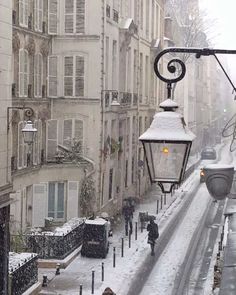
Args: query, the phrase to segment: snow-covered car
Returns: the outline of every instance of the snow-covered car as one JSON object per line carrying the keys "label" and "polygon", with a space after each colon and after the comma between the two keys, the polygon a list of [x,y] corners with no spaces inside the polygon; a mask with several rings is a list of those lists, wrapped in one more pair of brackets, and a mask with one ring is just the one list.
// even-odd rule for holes
{"label": "snow-covered car", "polygon": [[214,160],[216,159],[216,152],[214,148],[212,147],[208,147],[204,148],[201,152],[201,159],[205,159]]}

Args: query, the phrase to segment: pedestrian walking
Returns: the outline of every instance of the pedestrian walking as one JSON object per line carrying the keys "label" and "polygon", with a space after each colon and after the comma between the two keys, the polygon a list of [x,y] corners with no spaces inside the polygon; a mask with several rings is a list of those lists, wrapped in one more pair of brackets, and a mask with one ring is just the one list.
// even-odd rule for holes
{"label": "pedestrian walking", "polygon": [[130,230],[130,234],[132,234],[133,227],[132,222],[134,209],[133,208],[129,203],[130,202],[124,201],[124,205],[123,206],[122,211],[125,221],[125,232],[127,237],[129,233],[129,229]]}
{"label": "pedestrian walking", "polygon": [[151,255],[154,256],[155,254],[154,250],[155,246],[156,240],[159,236],[158,225],[154,222],[153,217],[151,220],[150,218],[150,222],[147,226],[148,236],[148,243],[150,244],[151,250]]}
{"label": "pedestrian walking", "polygon": [[112,288],[107,287],[102,294],[103,295],[117,295],[110,289]]}

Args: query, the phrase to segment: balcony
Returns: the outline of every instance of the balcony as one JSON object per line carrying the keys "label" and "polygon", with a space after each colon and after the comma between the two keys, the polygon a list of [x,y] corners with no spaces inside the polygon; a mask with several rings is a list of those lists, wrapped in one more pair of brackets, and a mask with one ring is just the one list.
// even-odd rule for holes
{"label": "balcony", "polygon": [[112,105],[110,104],[114,101],[118,101],[117,102],[119,101],[118,95],[118,91],[116,90],[105,90],[104,92],[104,96],[105,108],[107,109]]}
{"label": "balcony", "polygon": [[131,106],[132,100],[132,93],[126,92],[120,92],[119,98],[120,96],[120,102],[121,106]]}

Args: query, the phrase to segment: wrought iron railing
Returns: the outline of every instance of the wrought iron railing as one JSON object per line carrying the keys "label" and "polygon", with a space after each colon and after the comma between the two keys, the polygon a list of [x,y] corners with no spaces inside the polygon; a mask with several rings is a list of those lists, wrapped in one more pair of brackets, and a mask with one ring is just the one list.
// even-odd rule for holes
{"label": "wrought iron railing", "polygon": [[31,233],[25,235],[26,246],[28,250],[38,254],[39,258],[44,259],[63,259],[67,256],[82,244],[83,234],[84,222],[78,225],[66,234],[59,234],[55,232],[47,232],[41,233],[37,232]]}
{"label": "wrought iron railing", "polygon": [[132,98],[132,94],[127,92],[120,92],[120,102],[121,106],[130,106],[131,104]]}
{"label": "wrought iron railing", "polygon": [[12,295],[20,295],[22,294],[33,285],[38,281],[38,270],[37,261],[38,257],[36,254],[32,253],[21,253],[19,254],[11,252],[9,255],[9,294]]}

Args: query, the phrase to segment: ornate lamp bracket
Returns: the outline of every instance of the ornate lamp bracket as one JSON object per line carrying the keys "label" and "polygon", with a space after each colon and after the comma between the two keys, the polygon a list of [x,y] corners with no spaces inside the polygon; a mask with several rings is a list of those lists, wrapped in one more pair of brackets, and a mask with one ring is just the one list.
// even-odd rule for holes
{"label": "ornate lamp bracket", "polygon": [[207,48],[196,48],[174,47],[170,47],[161,51],[156,57],[154,63],[154,70],[157,77],[164,82],[167,83],[168,97],[169,99],[171,96],[171,92],[172,84],[181,81],[185,77],[186,71],[186,67],[184,62],[179,58],[174,58],[170,60],[167,64],[167,69],[170,74],[178,75],[173,78],[167,78],[160,73],[159,68],[159,61],[165,54],[170,53],[184,53],[195,54],[196,59],[202,56],[214,56],[224,73],[230,83],[232,87],[234,92],[236,92],[236,89],[232,81],[223,67],[218,58],[215,54],[236,54],[236,50],[215,49]]}

